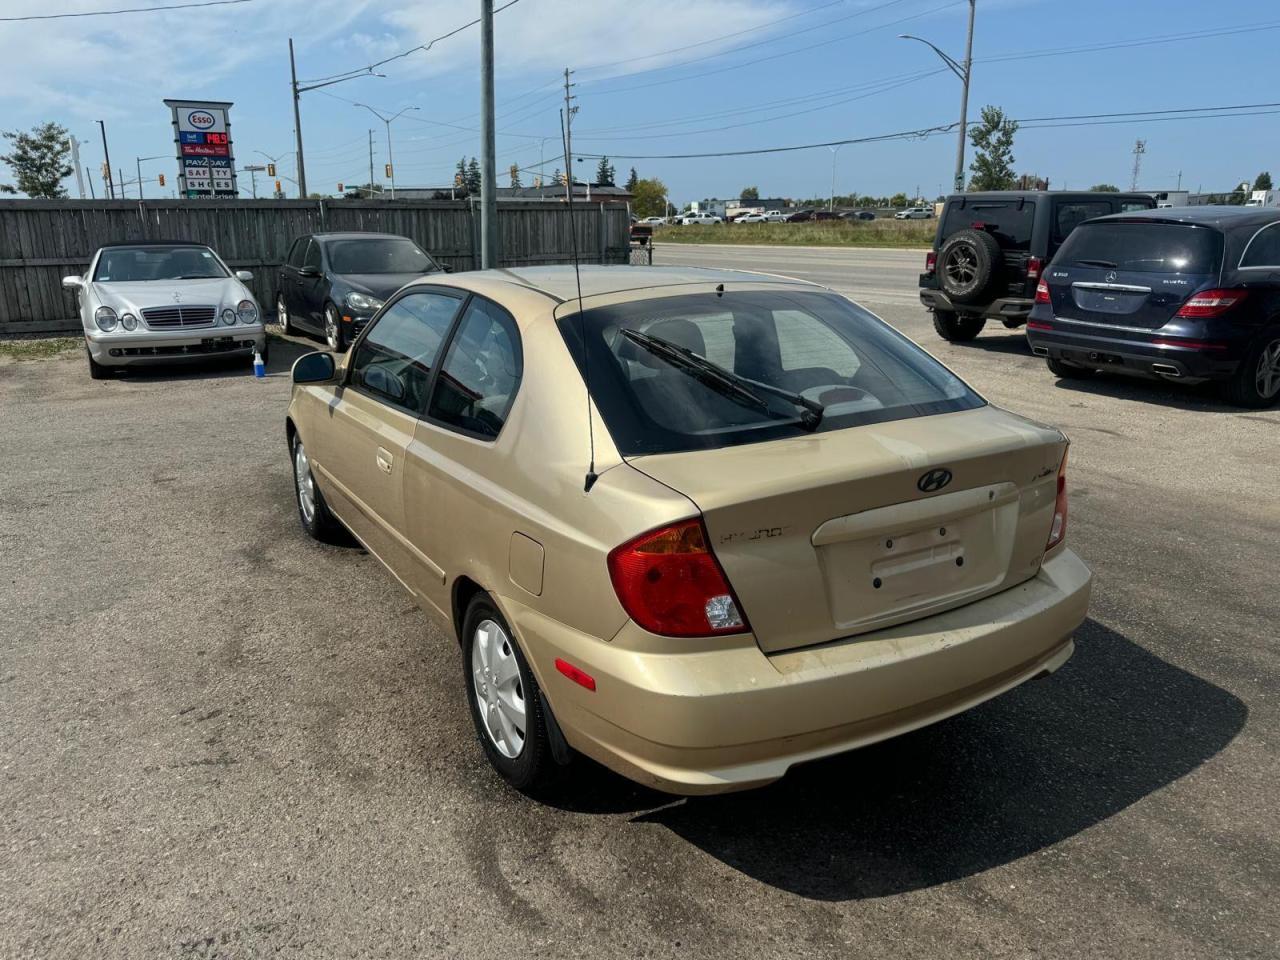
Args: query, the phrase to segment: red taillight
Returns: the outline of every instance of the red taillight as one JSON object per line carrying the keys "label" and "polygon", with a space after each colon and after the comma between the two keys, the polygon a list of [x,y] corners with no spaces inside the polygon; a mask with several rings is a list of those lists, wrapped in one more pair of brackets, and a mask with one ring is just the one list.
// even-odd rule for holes
{"label": "red taillight", "polygon": [[1027,274],[1030,279],[1035,279],[1039,278],[1042,271],[1042,261],[1037,257],[1033,256],[1028,258],[1026,266]]}
{"label": "red taillight", "polygon": [[1153,345],[1159,347],[1166,347],[1208,350],[1228,350],[1228,344],[1205,341],[1171,338],[1161,338],[1153,341]]}
{"label": "red taillight", "polygon": [[746,627],[737,602],[717,561],[707,546],[707,540],[701,519],[693,519],[649,532],[614,549],[608,556],[607,562],[612,582],[620,602],[630,617],[646,631],[666,636],[693,637],[742,632]]}
{"label": "red taillight", "polygon": [[1065,449],[1058,473],[1056,498],[1052,523],[1049,537],[1045,548],[1046,552],[1063,542],[1066,533],[1068,514],[1068,504],[1065,478],[1067,463],[1067,452]]}
{"label": "red taillight", "polygon": [[1046,282],[1042,278],[1037,284],[1034,297],[1034,302],[1047,304],[1051,302],[1050,292]]}
{"label": "red taillight", "polygon": [[926,273],[934,273],[936,269],[936,264],[937,254],[933,250],[926,253],[926,262],[925,269]]}
{"label": "red taillight", "polygon": [[1029,330],[1052,331],[1054,328],[1050,322],[1029,320],[1026,324],[1026,329]]}
{"label": "red taillight", "polygon": [[1193,295],[1179,309],[1176,316],[1180,318],[1209,318],[1218,316],[1235,306],[1247,297],[1247,289],[1210,289]]}

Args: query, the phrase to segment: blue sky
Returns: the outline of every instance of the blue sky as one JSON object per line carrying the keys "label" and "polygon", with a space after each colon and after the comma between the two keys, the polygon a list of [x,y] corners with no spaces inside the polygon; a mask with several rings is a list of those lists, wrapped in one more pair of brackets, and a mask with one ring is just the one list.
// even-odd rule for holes
{"label": "blue sky", "polygon": [[[621,179],[630,167],[666,182],[673,201],[732,196],[748,184],[771,196],[824,196],[831,186],[832,154],[827,148],[783,154],[691,160],[625,159],[625,155],[742,150],[884,134],[956,121],[960,84],[924,45],[895,38],[898,33],[917,33],[960,58],[968,6],[960,0],[522,0],[496,16],[498,166],[531,165],[558,152],[558,78],[565,65],[576,70],[575,151],[611,154]],[[318,78],[349,70],[429,40],[475,17],[479,3],[427,0],[253,0],[232,6],[73,20],[0,23],[0,61],[11,79],[0,87],[0,129],[25,128],[44,120],[60,121],[83,139],[82,162],[96,170],[102,159],[96,120],[106,120],[113,163],[132,178],[133,158],[173,153],[165,97],[230,99],[238,163],[263,161],[257,150],[282,158],[281,171],[292,174],[293,133],[286,36],[296,39],[300,78]],[[1212,5],[1184,0],[1118,3],[1113,0],[978,0],[971,119],[983,104],[997,104],[1016,119],[1280,101],[1275,50],[1280,38],[1280,10],[1259,0],[1223,0]],[[365,77],[304,94],[302,105],[309,188],[324,192],[368,179],[367,129],[373,126],[378,180],[385,160],[385,128],[352,100],[389,111],[418,106],[392,127],[399,185],[448,183],[458,156],[478,154],[479,32],[474,28],[380,69],[386,78]],[[1054,187],[1084,187],[1103,180],[1128,187],[1136,137],[1148,141],[1140,185],[1150,189],[1192,188],[1224,189],[1267,168],[1280,177],[1280,113],[1273,115],[1023,129],[1015,140],[1016,169],[1049,177]],[[836,155],[836,192],[937,194],[951,179],[956,138],[947,136],[846,146]],[[157,5],[182,0],[4,0],[0,16]],[[1167,43],[1001,61],[989,58],[1235,27],[1242,32]],[[172,189],[175,162],[159,160],[145,166],[146,177],[165,171]]]}

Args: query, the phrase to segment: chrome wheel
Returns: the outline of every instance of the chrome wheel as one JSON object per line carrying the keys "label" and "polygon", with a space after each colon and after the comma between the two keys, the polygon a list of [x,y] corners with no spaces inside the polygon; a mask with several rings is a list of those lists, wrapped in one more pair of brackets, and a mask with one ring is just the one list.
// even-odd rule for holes
{"label": "chrome wheel", "polygon": [[526,734],[526,707],[519,669],[512,644],[504,629],[495,620],[485,619],[476,626],[472,643],[471,664],[476,706],[491,742],[504,757],[515,760],[523,751]]}
{"label": "chrome wheel", "polygon": [[1256,373],[1256,390],[1263,399],[1270,399],[1280,392],[1280,338],[1263,347],[1261,352]]}
{"label": "chrome wheel", "polygon": [[310,469],[308,457],[302,442],[298,440],[295,444],[294,455],[294,465],[296,492],[299,508],[305,522],[309,525],[313,522],[316,512],[316,493],[313,474]]}
{"label": "chrome wheel", "polygon": [[963,246],[957,246],[949,253],[944,268],[949,278],[958,286],[966,286],[973,282],[977,273],[977,259],[972,251]]}
{"label": "chrome wheel", "polygon": [[340,337],[339,318],[335,307],[330,306],[326,308],[325,317],[325,334],[327,344],[331,350],[335,351],[339,350],[340,344]]}

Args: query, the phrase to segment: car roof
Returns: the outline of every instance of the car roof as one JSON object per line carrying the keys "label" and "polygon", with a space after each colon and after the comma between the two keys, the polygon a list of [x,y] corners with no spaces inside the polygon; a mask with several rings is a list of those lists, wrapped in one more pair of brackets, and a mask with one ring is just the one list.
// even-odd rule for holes
{"label": "car roof", "polygon": [[1280,219],[1280,208],[1215,205],[1203,205],[1192,207],[1171,207],[1139,212],[1135,211],[1096,218],[1090,222],[1110,221],[1117,220],[1177,223],[1212,227],[1224,230],[1257,228]]}
{"label": "car roof", "polygon": [[[634,290],[712,283],[772,283],[820,288],[807,281],[757,272],[695,267],[644,267],[584,264],[579,267],[582,298],[621,293]],[[539,292],[562,303],[578,297],[578,278],[572,265],[554,265],[463,272],[451,275],[446,283],[462,287],[483,286],[495,281]],[[441,284],[439,274],[430,274],[413,282],[417,284]]]}
{"label": "car roof", "polygon": [[185,240],[135,240],[133,241],[124,241],[102,244],[99,249],[143,247],[150,246],[187,246],[209,248],[208,244],[202,242]]}
{"label": "car roof", "polygon": [[947,199],[948,203],[958,200],[972,201],[984,200],[1041,199],[1055,198],[1060,199],[1083,198],[1107,198],[1137,199],[1150,201],[1153,205],[1157,202],[1151,194],[1139,192],[1091,191],[1039,190],[1010,190],[1008,191],[977,191],[950,195]]}
{"label": "car roof", "polygon": [[333,240],[374,239],[411,239],[401,235],[388,233],[357,231],[336,231],[305,234],[304,236],[324,241]]}

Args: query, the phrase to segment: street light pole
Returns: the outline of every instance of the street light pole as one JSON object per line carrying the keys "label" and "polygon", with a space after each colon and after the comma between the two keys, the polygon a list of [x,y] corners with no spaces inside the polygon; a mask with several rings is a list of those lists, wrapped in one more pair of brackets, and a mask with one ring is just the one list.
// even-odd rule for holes
{"label": "street light pole", "polygon": [[493,0],[481,0],[481,201],[480,208],[481,269],[497,268],[498,239],[497,234],[496,200],[494,75]]}
{"label": "street light pole", "polygon": [[972,67],[972,48],[976,11],[976,0],[968,0],[970,8],[969,14],[965,58],[962,65],[931,42],[915,35],[899,35],[899,39],[909,39],[923,43],[931,48],[960,80],[962,84],[962,97],[958,133],[956,162],[953,186],[956,192],[964,192],[964,167],[967,130],[967,113]]}
{"label": "street light pole", "polygon": [[834,195],[836,171],[836,158],[839,150],[843,144],[829,147],[832,153],[832,163],[831,186],[828,211],[833,211],[834,203]]}
{"label": "street light pole", "polygon": [[[354,106],[363,107],[384,123],[387,136],[388,166],[390,170],[391,192],[391,199],[395,200],[395,171],[392,150],[391,123],[410,110],[419,110],[420,108],[416,106],[405,107],[397,113],[389,117],[385,116],[373,107],[363,103],[355,103]],[[372,131],[370,131],[371,159],[371,182],[372,180]]]}

